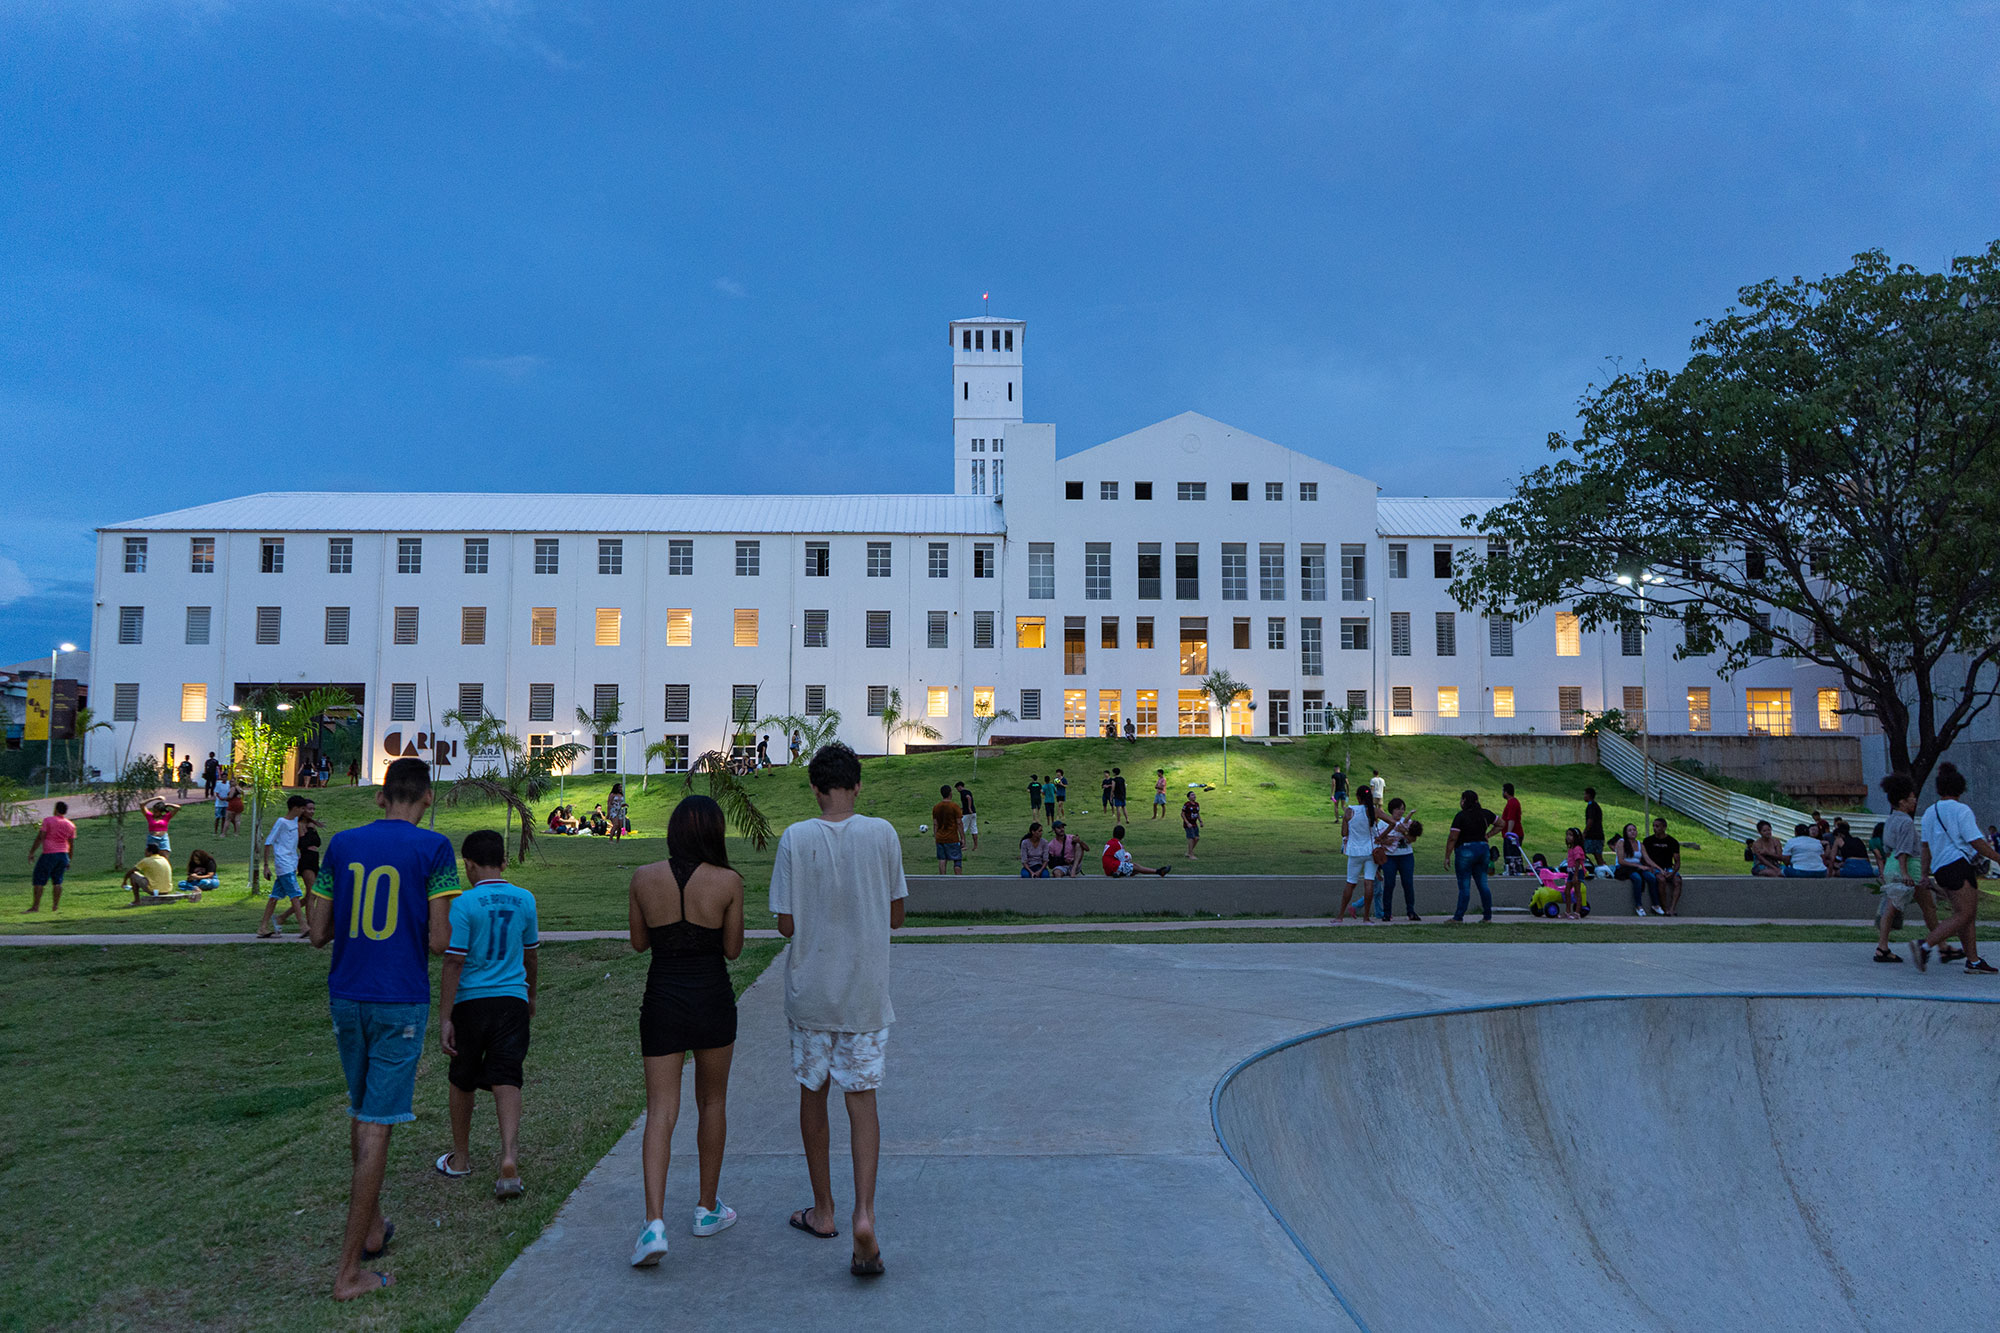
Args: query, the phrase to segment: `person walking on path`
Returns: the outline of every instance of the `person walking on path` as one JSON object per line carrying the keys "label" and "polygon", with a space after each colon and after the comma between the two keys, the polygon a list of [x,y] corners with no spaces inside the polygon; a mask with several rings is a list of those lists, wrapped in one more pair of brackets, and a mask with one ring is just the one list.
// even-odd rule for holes
{"label": "person walking on path", "polygon": [[954,793],[950,785],[940,785],[940,800],[932,807],[931,820],[939,874],[963,874],[963,851],[962,810],[953,799]]}
{"label": "person walking on path", "polygon": [[1469,789],[1462,792],[1460,810],[1454,818],[1445,848],[1447,862],[1456,878],[1458,886],[1457,908],[1451,921],[1461,923],[1469,905],[1471,888],[1475,883],[1481,899],[1483,924],[1492,921],[1492,903],[1488,878],[1491,856],[1490,835],[1497,822],[1496,816],[1482,807],[1477,792]]}
{"label": "person walking on path", "polygon": [[977,852],[979,845],[979,834],[977,822],[975,800],[973,794],[963,781],[959,780],[954,783],[957,803],[963,813],[961,822],[963,835],[969,842],[968,851]]}
{"label": "person walking on path", "polygon": [[51,911],[59,910],[65,876],[70,864],[76,836],[76,825],[67,818],[68,804],[59,800],[54,803],[51,814],[42,819],[31,841],[29,855],[32,862],[32,902],[28,912],[39,912],[45,887],[52,888]]}
{"label": "person walking on path", "polygon": [[1152,819],[1158,819],[1164,818],[1166,811],[1166,781],[1163,769],[1158,769],[1156,775]]}
{"label": "person walking on path", "polygon": [[1128,795],[1127,782],[1120,767],[1114,766],[1112,770],[1112,784],[1111,807],[1114,820],[1121,823],[1125,820]]}
{"label": "person walking on path", "polygon": [[1386,829],[1381,840],[1385,857],[1379,870],[1380,920],[1388,922],[1393,916],[1393,891],[1399,874],[1402,880],[1406,919],[1409,923],[1422,921],[1414,906],[1414,842],[1421,832],[1421,825],[1408,814],[1405,803],[1400,797],[1389,801],[1385,814]]}
{"label": "person walking on path", "polygon": [[349,1206],[339,1266],[332,1293],[336,1300],[350,1300],[393,1285],[389,1274],[360,1267],[384,1252],[395,1230],[382,1214],[380,1198],[392,1126],[413,1120],[413,1094],[430,1010],[429,954],[444,954],[450,938],[449,904],[461,890],[454,851],[447,837],[418,826],[434,800],[428,763],[413,757],[393,760],[375,797],[384,817],[364,826],[335,834],[326,851],[335,869],[331,895],[315,895],[309,908],[313,946],[334,948],[327,987],[333,1028],[349,1094],[351,1173]]}
{"label": "person walking on path", "polygon": [[1583,846],[1586,856],[1592,858],[1593,864],[1602,863],[1605,849],[1605,840],[1602,810],[1596,799],[1597,794],[1595,787],[1585,787],[1584,794],[1586,799],[1583,828]]}
{"label": "person walking on path", "polygon": [[1940,764],[1933,783],[1939,798],[1924,812],[1920,832],[1923,887],[1945,889],[1953,910],[1950,918],[1911,944],[1911,957],[1921,971],[1927,969],[1932,949],[1955,935],[1962,941],[1966,972],[1985,976],[2000,971],[1979,956],[1976,935],[1979,890],[1977,857],[2000,859],[1993,844],[1982,834],[1975,815],[1961,799],[1968,784],[1954,764],[1947,762]]}
{"label": "person walking on path", "polygon": [[1030,807],[1031,818],[1040,816],[1042,812],[1044,791],[1043,784],[1032,772],[1029,776],[1027,789]]}
{"label": "person walking on path", "polygon": [[830,1134],[826,1098],[829,1083],[841,1085],[849,1118],[855,1195],[850,1274],[877,1277],[886,1271],[876,1230],[875,1201],[881,1134],[875,1093],[884,1079],[886,1044],[894,1014],[889,991],[890,932],[902,926],[907,890],[898,835],[888,822],[855,813],[862,766],[852,750],[836,741],[812,759],[809,772],[820,816],[793,824],[782,835],[773,866],[768,900],[782,936],[791,941],[784,954],[787,1021],[791,1038],[793,1074],[800,1086],[800,1128],[814,1202],[790,1215],[790,1226],[821,1239],[838,1236],[830,1169]]}
{"label": "person walking on path", "polygon": [[1180,816],[1187,843],[1187,859],[1196,859],[1196,850],[1202,831],[1202,817],[1199,802],[1192,789],[1181,807]]}
{"label": "person walking on path", "polygon": [[672,1139],[680,1106],[684,1059],[692,1051],[698,1123],[699,1195],[693,1210],[692,1233],[697,1237],[712,1236],[733,1224],[737,1216],[717,1195],[726,1139],[726,1094],[737,1031],[737,1007],[726,964],[741,954],[744,937],[744,884],[727,859],[725,817],[713,798],[697,794],[684,797],[667,823],[668,859],[638,868],[629,886],[629,932],[633,950],[653,953],[638,1022],[648,1105],[641,1144],[646,1221],[629,1261],[635,1267],[653,1267],[668,1250],[664,1197]]}
{"label": "person walking on path", "polygon": [[[1343,849],[1347,859],[1345,886],[1336,923],[1344,923],[1357,896],[1364,905],[1373,902],[1373,887],[1378,865],[1375,858],[1383,823],[1377,811],[1372,788],[1364,786],[1356,790],[1354,802],[1343,811],[1341,822]],[[1373,919],[1365,908],[1362,913],[1363,919]]]}
{"label": "person walking on path", "polygon": [[435,1170],[454,1179],[472,1174],[469,1143],[477,1090],[485,1089],[493,1095],[502,1150],[493,1194],[500,1199],[517,1198],[526,1191],[517,1166],[523,1072],[538,987],[538,924],[535,898],[506,879],[506,844],[500,832],[488,829],[469,833],[460,846],[469,888],[449,905],[450,933],[441,978],[441,1050],[450,1060],[448,1072],[452,1149],[434,1162]]}
{"label": "person walking on path", "polygon": [[220,770],[220,766],[215,752],[210,752],[202,768],[202,775],[204,786],[204,797],[210,800],[214,798]]}
{"label": "person walking on path", "polygon": [[[1938,919],[1933,891],[1922,882],[1919,830],[1915,818],[1918,802],[1915,784],[1906,774],[1890,773],[1881,780],[1880,787],[1891,808],[1882,827],[1883,874],[1882,903],[1877,917],[1878,939],[1874,962],[1901,963],[1904,958],[1890,947],[1890,938],[1899,920],[1914,900],[1921,911],[1927,932],[1937,927]],[[1957,949],[1948,949],[1940,954],[1941,961],[1964,956]]]}

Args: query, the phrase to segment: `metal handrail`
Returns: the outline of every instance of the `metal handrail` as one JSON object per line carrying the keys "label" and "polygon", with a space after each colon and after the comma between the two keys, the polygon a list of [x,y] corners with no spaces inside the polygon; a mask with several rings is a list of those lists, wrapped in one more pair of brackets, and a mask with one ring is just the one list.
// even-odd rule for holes
{"label": "metal handrail", "polygon": [[1639,749],[1617,734],[1601,730],[1596,737],[1600,764],[1633,791],[1649,792],[1653,799],[1693,819],[1710,830],[1739,841],[1754,838],[1758,821],[1766,820],[1783,833],[1802,823],[1810,824],[1813,818],[1809,813],[1726,790],[1668,766],[1650,764]]}

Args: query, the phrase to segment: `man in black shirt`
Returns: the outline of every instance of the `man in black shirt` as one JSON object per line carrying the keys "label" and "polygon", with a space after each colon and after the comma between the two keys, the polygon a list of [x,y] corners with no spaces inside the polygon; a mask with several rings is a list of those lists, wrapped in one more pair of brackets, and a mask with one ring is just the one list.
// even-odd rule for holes
{"label": "man in black shirt", "polygon": [[962,780],[955,782],[956,802],[960,807],[962,812],[961,826],[963,835],[969,840],[969,850],[974,851],[978,850],[978,829],[973,795]]}
{"label": "man in black shirt", "polygon": [[1112,777],[1111,805],[1115,818],[1121,821],[1125,818],[1128,790],[1126,781],[1119,766],[1111,769]]}
{"label": "man in black shirt", "polygon": [[1677,906],[1683,887],[1683,881],[1680,862],[1681,850],[1679,842],[1667,833],[1667,820],[1657,816],[1653,822],[1653,834],[1642,840],[1642,850],[1646,858],[1661,874],[1660,894],[1665,912],[1669,915],[1677,915]]}
{"label": "man in black shirt", "polygon": [[1583,850],[1598,863],[1602,862],[1604,850],[1604,835],[1603,812],[1596,799],[1595,787],[1585,787],[1584,792],[1587,801],[1584,809]]}

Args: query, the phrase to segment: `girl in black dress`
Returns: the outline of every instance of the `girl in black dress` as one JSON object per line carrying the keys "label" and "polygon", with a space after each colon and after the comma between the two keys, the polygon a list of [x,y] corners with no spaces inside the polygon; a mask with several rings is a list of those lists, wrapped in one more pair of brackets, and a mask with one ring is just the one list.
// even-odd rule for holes
{"label": "girl in black dress", "polygon": [[694,1212],[693,1235],[710,1236],[733,1224],[737,1215],[716,1197],[726,1134],[726,1090],[737,1025],[736,1007],[727,965],[743,948],[744,887],[741,877],[728,865],[723,812],[709,796],[689,795],[678,805],[667,826],[668,860],[639,867],[631,880],[629,922],[632,948],[653,953],[640,1015],[640,1031],[647,1095],[642,1157],[646,1223],[630,1260],[634,1266],[653,1266],[669,1250],[663,1210],[672,1136],[680,1105],[684,1055],[694,1053],[700,1193]]}

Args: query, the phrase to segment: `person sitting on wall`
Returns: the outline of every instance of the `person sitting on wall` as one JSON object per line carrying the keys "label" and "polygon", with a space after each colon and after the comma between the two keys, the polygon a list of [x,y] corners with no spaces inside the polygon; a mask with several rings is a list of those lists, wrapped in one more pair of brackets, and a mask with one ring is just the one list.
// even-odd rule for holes
{"label": "person sitting on wall", "polygon": [[1752,864],[1751,875],[1755,877],[1781,877],[1785,871],[1784,844],[1777,839],[1769,821],[1760,820],[1757,824],[1757,837],[1746,841],[1744,859]]}
{"label": "person sitting on wall", "polygon": [[1788,878],[1827,878],[1825,844],[1815,834],[1811,825],[1801,823],[1796,825],[1793,838],[1784,844],[1783,851],[1786,863],[1780,874]]}
{"label": "person sitting on wall", "polygon": [[1037,821],[1030,824],[1027,834],[1020,842],[1020,878],[1050,878],[1050,871],[1048,866],[1050,843],[1043,838],[1043,825]]}
{"label": "person sitting on wall", "polygon": [[195,849],[190,855],[185,879],[180,883],[179,887],[190,892],[192,900],[197,900],[201,892],[219,889],[218,867],[214,855],[203,849]]}
{"label": "person sitting on wall", "polygon": [[1854,833],[1846,820],[1837,818],[1834,822],[1832,844],[1832,858],[1829,863],[1838,877],[1853,878],[1875,878],[1877,874],[1874,861],[1866,844]]}
{"label": "person sitting on wall", "polygon": [[1082,839],[1067,832],[1065,822],[1057,819],[1052,825],[1054,837],[1049,840],[1047,862],[1050,875],[1058,877],[1075,877],[1081,873],[1080,864],[1089,847]]}

